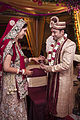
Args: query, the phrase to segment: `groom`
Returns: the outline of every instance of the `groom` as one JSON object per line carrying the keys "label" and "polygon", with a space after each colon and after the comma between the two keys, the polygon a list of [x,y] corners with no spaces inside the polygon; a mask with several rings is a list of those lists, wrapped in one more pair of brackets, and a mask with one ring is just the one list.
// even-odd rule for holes
{"label": "groom", "polygon": [[[47,40],[47,45],[48,49],[46,48],[48,56],[47,57],[48,65],[43,65],[45,64],[41,63],[41,68],[48,72],[49,77],[48,82],[48,107],[49,113],[53,116],[53,120],[55,119],[58,120],[65,120],[66,116],[72,113],[73,103],[73,82],[72,78],[73,70],[73,60],[76,48],[76,46],[74,42],[67,38],[67,36],[65,36],[66,22],[60,22],[58,17],[54,16],[53,16],[50,21],[50,26],[52,34]],[[48,41],[52,40],[51,41],[51,42]]]}

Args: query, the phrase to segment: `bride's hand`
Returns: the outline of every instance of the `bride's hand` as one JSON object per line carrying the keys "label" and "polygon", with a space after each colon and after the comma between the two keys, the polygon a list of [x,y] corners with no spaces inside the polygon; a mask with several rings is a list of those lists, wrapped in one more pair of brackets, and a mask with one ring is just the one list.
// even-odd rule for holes
{"label": "bride's hand", "polygon": [[40,60],[44,61],[45,59],[45,57],[40,55],[38,58],[38,60]]}
{"label": "bride's hand", "polygon": [[29,58],[29,62],[34,61],[38,63],[38,57],[31,57],[33,58]]}
{"label": "bride's hand", "polygon": [[39,57],[35,57],[29,58],[29,62],[33,61],[32,60],[38,63],[43,62],[45,59],[45,57],[40,55]]}
{"label": "bride's hand", "polygon": [[31,76],[33,73],[34,72],[26,69],[22,69],[22,75],[24,75]]}
{"label": "bride's hand", "polygon": [[26,69],[26,74],[27,76],[31,76],[33,73],[33,71],[27,70]]}
{"label": "bride's hand", "polygon": [[29,61],[30,60],[26,57],[24,60],[25,63],[28,63]]}
{"label": "bride's hand", "polygon": [[40,63],[44,63],[45,57],[40,55],[38,58],[38,62]]}

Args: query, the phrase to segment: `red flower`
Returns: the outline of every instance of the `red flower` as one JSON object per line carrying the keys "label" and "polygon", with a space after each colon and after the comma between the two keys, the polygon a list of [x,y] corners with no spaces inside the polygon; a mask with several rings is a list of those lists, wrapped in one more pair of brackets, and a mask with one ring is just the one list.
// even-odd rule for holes
{"label": "red flower", "polygon": [[48,62],[51,62],[51,59],[48,59]]}
{"label": "red flower", "polygon": [[59,41],[57,44],[60,45]]}
{"label": "red flower", "polygon": [[52,61],[53,60],[56,58],[52,57]]}
{"label": "red flower", "polygon": [[53,43],[52,45],[51,43],[51,47],[54,47]]}
{"label": "red flower", "polygon": [[51,54],[51,51],[49,51],[48,54]]}
{"label": "red flower", "polygon": [[56,52],[56,49],[54,49],[53,52]]}
{"label": "red flower", "polygon": [[37,2],[39,0],[33,0],[33,2]]}
{"label": "red flower", "polygon": [[41,6],[42,5],[42,1],[40,1],[42,0],[38,1],[38,5]]}

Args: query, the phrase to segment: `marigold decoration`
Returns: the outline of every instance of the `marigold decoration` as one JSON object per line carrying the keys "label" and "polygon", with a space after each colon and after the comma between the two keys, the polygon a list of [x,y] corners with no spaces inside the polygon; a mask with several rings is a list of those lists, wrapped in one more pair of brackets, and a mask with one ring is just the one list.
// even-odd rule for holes
{"label": "marigold decoration", "polygon": [[33,0],[33,2],[37,2],[39,0]]}
{"label": "marigold decoration", "polygon": [[78,18],[78,13],[75,9],[74,11],[74,17],[75,23],[76,35],[78,43],[79,50],[80,52],[80,38],[79,31]]}
{"label": "marigold decoration", "polygon": [[[38,2],[38,5],[43,5],[42,4],[42,2],[49,2],[53,3],[51,2],[56,3],[56,6],[59,6],[59,3],[64,3],[65,5],[66,6],[67,6],[69,11],[73,9],[77,9],[76,10],[80,9],[80,1],[78,0],[33,0],[34,2]],[[40,3],[41,4],[39,4],[39,3]],[[62,4],[62,6],[63,6],[63,5]]]}
{"label": "marigold decoration", "polygon": [[52,0],[58,3],[64,3],[65,5],[66,6],[67,6],[69,10],[76,9],[76,10],[80,9],[80,1],[78,0]]}
{"label": "marigold decoration", "polygon": [[42,0],[33,0],[33,2],[38,2],[38,5],[41,6],[42,4]]}
{"label": "marigold decoration", "polygon": [[38,2],[39,7],[40,6],[42,5],[42,1],[40,0]]}

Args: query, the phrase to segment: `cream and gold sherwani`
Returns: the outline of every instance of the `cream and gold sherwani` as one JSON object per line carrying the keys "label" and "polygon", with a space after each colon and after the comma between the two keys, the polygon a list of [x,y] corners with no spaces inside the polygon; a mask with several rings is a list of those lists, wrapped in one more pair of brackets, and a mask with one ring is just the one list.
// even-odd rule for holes
{"label": "cream and gold sherwani", "polygon": [[[60,64],[54,65],[52,67],[52,72],[58,72],[60,73],[59,78],[59,91],[58,95],[57,108],[57,114],[55,116],[59,117],[63,117],[67,116],[67,115],[72,113],[73,103],[73,77],[72,79],[73,73],[73,61],[75,53],[76,47],[75,43],[69,39],[67,39],[67,40],[63,46],[61,51],[60,58]],[[49,42],[51,37],[48,38],[46,43],[51,42]],[[62,39],[64,39],[63,37]]]}
{"label": "cream and gold sherwani", "polygon": [[74,57],[74,61],[79,62],[80,62],[80,55],[79,54],[75,54]]}

